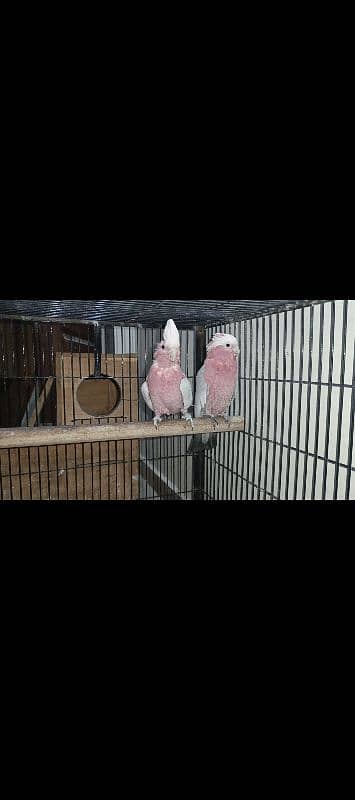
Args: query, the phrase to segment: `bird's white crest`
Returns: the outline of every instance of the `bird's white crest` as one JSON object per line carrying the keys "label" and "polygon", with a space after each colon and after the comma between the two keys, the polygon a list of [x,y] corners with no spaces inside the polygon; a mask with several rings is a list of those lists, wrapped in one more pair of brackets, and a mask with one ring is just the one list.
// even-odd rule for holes
{"label": "bird's white crest", "polygon": [[173,320],[169,319],[166,324],[163,335],[163,339],[165,344],[167,348],[171,348],[173,349],[180,348],[180,339],[178,330]]}
{"label": "bird's white crest", "polygon": [[230,334],[216,333],[211,340],[207,346],[207,350],[208,352],[214,348],[229,344],[235,353],[238,355],[240,354],[240,350],[236,338]]}

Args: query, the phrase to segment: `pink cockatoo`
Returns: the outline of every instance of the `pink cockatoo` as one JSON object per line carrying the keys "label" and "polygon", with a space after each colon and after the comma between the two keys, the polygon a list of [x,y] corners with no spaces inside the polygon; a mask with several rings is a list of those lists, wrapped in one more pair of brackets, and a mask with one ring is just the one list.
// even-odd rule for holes
{"label": "pink cockatoo", "polygon": [[[221,416],[228,418],[230,406],[235,395],[238,372],[238,358],[240,351],[236,338],[230,334],[216,333],[207,346],[207,355],[204,363],[198,372],[196,378],[195,407],[195,417],[210,416],[217,422],[216,417]],[[205,434],[200,437],[195,436],[191,446],[192,451],[200,450],[209,445],[215,446],[216,441],[216,435]]]}
{"label": "pink cockatoo", "polygon": [[154,359],[146,380],[141,387],[141,392],[146,403],[155,415],[153,421],[156,428],[164,415],[173,415],[181,412],[183,418],[193,426],[192,417],[188,410],[193,405],[193,396],[191,384],[180,368],[180,340],[178,331],[173,320],[169,319],[165,327],[162,340],[158,345],[154,353]]}

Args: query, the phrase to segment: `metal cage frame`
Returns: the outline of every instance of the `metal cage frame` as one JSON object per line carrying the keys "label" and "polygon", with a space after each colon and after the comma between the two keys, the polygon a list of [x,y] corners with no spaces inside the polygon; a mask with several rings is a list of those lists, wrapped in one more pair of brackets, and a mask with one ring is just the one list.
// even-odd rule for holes
{"label": "metal cage frame", "polygon": [[[72,364],[78,353],[90,362],[99,325],[103,333],[103,366],[108,353],[137,354],[137,375],[133,375],[131,357],[126,361],[127,374],[121,373],[125,414],[116,420],[107,440],[75,443],[73,434],[52,453],[50,444],[30,444],[0,449],[0,499],[32,499],[38,493],[40,499],[81,499],[81,490],[85,499],[183,499],[206,500],[352,499],[355,495],[354,432],[355,402],[355,351],[354,322],[355,300],[105,300],[91,301],[47,300],[0,300],[0,413],[3,419],[14,423],[15,394],[25,397],[24,387],[32,386],[33,410],[29,400],[25,412],[15,423],[1,426],[37,438],[55,428],[53,389],[58,378],[55,371],[56,339],[57,334]],[[149,434],[150,413],[137,391],[149,368],[152,352],[168,317],[173,317],[181,332],[183,367],[192,383],[205,357],[207,340],[218,330],[236,334],[241,348],[237,395],[231,410],[232,428],[220,427],[216,451],[188,454],[191,439],[177,419],[164,435]],[[8,352],[1,324],[20,332],[12,353]],[[133,408],[138,418],[134,439],[129,437]],[[77,431],[83,420],[78,420],[63,421]],[[46,397],[46,379],[52,379],[50,397]],[[90,421],[105,430],[105,419]],[[91,492],[85,484],[85,474],[91,475]],[[138,463],[139,477],[133,475],[132,464]],[[38,457],[31,461],[30,454],[37,449]],[[93,487],[97,472],[98,490]],[[134,479],[140,488],[135,495]],[[25,332],[32,330],[27,342]]]}

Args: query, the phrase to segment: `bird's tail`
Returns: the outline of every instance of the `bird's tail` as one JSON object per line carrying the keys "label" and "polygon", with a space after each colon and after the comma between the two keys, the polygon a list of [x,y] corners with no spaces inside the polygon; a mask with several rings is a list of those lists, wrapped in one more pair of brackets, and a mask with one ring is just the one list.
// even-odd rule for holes
{"label": "bird's tail", "polygon": [[188,454],[202,452],[206,450],[214,450],[217,445],[217,433],[212,433],[210,434],[197,434],[193,436],[188,450]]}

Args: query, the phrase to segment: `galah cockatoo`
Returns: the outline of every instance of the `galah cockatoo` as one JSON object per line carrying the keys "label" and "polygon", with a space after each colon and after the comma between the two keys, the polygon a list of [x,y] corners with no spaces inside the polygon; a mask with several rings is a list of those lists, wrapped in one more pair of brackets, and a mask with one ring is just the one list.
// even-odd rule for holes
{"label": "galah cockatoo", "polygon": [[193,396],[191,384],[182,371],[180,365],[180,340],[178,331],[173,320],[169,319],[165,327],[162,340],[158,345],[154,353],[153,362],[147,377],[141,388],[142,395],[146,403],[155,415],[153,421],[156,428],[164,415],[173,415],[181,412],[183,418],[193,426],[191,415],[188,410],[193,405]]}
{"label": "galah cockatoo", "polygon": [[[228,418],[230,406],[235,395],[238,372],[238,358],[240,351],[236,338],[230,334],[216,333],[207,346],[207,355],[204,363],[198,372],[196,378],[195,407],[195,417],[209,416],[214,419],[219,416]],[[191,451],[200,450],[207,446],[215,446],[216,440],[216,435],[203,434],[202,436],[195,436],[191,444]]]}

